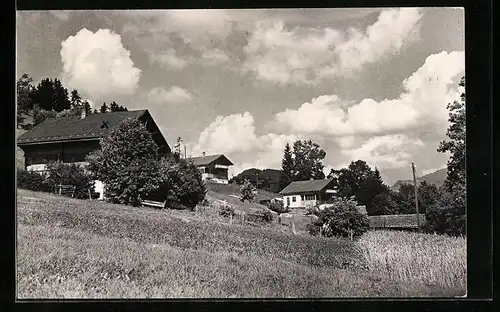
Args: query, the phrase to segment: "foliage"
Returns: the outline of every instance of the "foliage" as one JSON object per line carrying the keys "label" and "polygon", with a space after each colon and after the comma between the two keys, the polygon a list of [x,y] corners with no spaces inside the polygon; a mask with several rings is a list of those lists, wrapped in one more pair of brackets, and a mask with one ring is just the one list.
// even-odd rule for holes
{"label": "foliage", "polygon": [[159,163],[159,169],[162,175],[160,186],[154,193],[163,197],[168,207],[176,209],[188,209],[193,210],[197,204],[203,201],[207,192],[205,184],[202,178],[202,175],[196,165],[183,159],[176,161],[174,158],[170,157],[161,159]]}
{"label": "foliage", "polygon": [[323,172],[324,166],[322,162],[326,155],[326,152],[316,143],[309,140],[298,140],[293,143],[293,151],[288,143],[285,146],[282,162],[281,175],[279,184],[281,190],[293,181],[297,181],[315,179],[324,179],[325,176]]}
{"label": "foliage", "polygon": [[290,208],[284,206],[283,201],[274,201],[269,204],[269,209],[279,214],[284,213],[286,213],[290,211]]}
{"label": "foliage", "polygon": [[390,215],[397,214],[401,213],[400,209],[400,205],[398,203],[395,199],[396,194],[392,192],[384,192],[386,193],[381,193],[376,196],[371,204],[371,209],[369,210],[367,209],[369,216],[378,215]]}
{"label": "foliage", "polygon": [[33,92],[35,88],[32,84],[33,80],[28,74],[24,73],[17,81],[17,108],[18,112],[26,113],[33,108]]}
{"label": "foliage", "polygon": [[93,152],[87,156],[88,167],[94,179],[102,181],[106,185],[105,192],[105,196],[110,202],[126,204],[136,206],[140,204],[140,198],[159,188],[163,178],[158,159],[158,148],[151,135],[140,121],[136,119],[128,118],[111,130],[108,136],[104,137],[100,142],[101,148]]}
{"label": "foliage", "polygon": [[36,103],[33,109],[33,122],[34,126],[38,125],[39,124],[45,120],[49,118],[56,118],[58,113],[54,110],[49,110],[49,111],[42,109]]}
{"label": "foliage", "polygon": [[[465,185],[466,181],[466,169],[465,150],[466,128],[465,101],[465,92],[463,92],[460,97],[460,101],[455,101],[447,105],[447,109],[449,110],[449,126],[447,130],[447,135],[448,139],[441,142],[438,149],[438,152],[446,153],[447,152],[451,154],[450,160],[448,161],[447,168],[447,178],[445,182],[446,191],[452,191],[456,185]],[[465,77],[462,78],[458,86],[465,88]]]}
{"label": "foliage", "polygon": [[110,105],[109,110],[110,108],[110,112],[117,112],[124,111],[128,111],[128,109],[126,107],[119,105],[113,101]]}
{"label": "foliage", "polygon": [[219,214],[224,217],[228,218],[230,217],[234,217],[235,213],[235,211],[233,207],[229,205],[222,205],[220,206],[219,207]]}
{"label": "foliage", "polygon": [[255,187],[247,180],[245,180],[241,186],[240,189],[241,197],[240,195],[240,199],[243,203],[246,200],[250,202],[254,200],[256,196],[257,191]]}
{"label": "foliage", "polygon": [[87,173],[83,167],[77,164],[66,164],[59,161],[52,161],[47,164],[48,175],[45,182],[50,186],[51,190],[55,190],[56,186],[60,184],[65,185],[70,185],[75,187],[74,197],[81,199],[89,199],[89,189],[92,198],[97,198],[96,194],[94,190],[94,182],[89,173]]}
{"label": "foliage", "polygon": [[47,175],[44,173],[38,173],[33,171],[23,170],[17,170],[17,187],[29,190],[41,192],[51,192],[51,186],[45,182]]}
{"label": "foliage", "polygon": [[107,113],[109,110],[109,108],[105,102],[104,101],[100,108],[99,112],[102,113]]}
{"label": "foliage", "polygon": [[280,190],[284,188],[290,183],[293,181],[294,165],[293,155],[290,147],[289,143],[286,143],[282,160],[282,165],[279,186],[280,184]]}
{"label": "foliage", "polygon": [[68,90],[64,87],[59,79],[55,78],[54,79],[46,78],[42,79],[35,89],[33,93],[33,103],[38,104],[40,108],[46,111],[54,110],[58,112],[71,107],[71,103],[68,97]]}
{"label": "foliage", "polygon": [[465,186],[457,186],[453,191],[444,191],[441,197],[438,201],[427,208],[426,217],[426,231],[457,236],[466,235],[466,203],[467,205],[466,197]]}
{"label": "foliage", "polygon": [[338,195],[341,197],[348,198],[354,196],[361,205],[365,205],[369,215],[375,215],[380,212],[381,206],[390,205],[392,208],[393,204],[390,199],[391,194],[388,186],[384,184],[378,169],[372,170],[368,164],[362,160],[358,160],[350,163],[348,167],[337,170],[332,169],[328,177],[328,178],[332,179],[338,188]]}
{"label": "foliage", "polygon": [[358,204],[353,197],[347,199],[343,198],[334,198],[331,204],[327,206],[318,213],[318,219],[312,222],[309,228],[309,232],[313,235],[321,234],[323,236],[330,237],[335,236],[355,238],[360,236],[369,229],[368,216],[361,214],[357,208]]}
{"label": "foliage", "polygon": [[273,215],[270,210],[264,210],[262,211],[263,215],[263,221],[266,222],[272,222],[273,220]]}

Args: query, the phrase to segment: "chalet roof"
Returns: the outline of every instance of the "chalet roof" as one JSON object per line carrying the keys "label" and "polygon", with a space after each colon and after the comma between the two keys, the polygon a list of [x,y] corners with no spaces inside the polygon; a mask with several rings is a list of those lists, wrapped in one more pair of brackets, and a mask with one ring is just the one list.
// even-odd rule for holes
{"label": "chalet roof", "polygon": [[221,154],[217,154],[213,155],[208,155],[204,156],[187,158],[187,160],[192,162],[197,166],[206,166],[213,163],[217,161],[221,164],[226,165],[233,165],[233,164],[228,158]]}
{"label": "chalet roof", "polygon": [[311,192],[317,192],[323,190],[329,183],[333,181],[332,179],[322,179],[318,180],[314,180],[296,181],[292,182],[279,193],[283,195],[293,194],[297,194]]}
{"label": "chalet roof", "polygon": [[[375,228],[417,228],[417,214],[401,214],[399,215],[387,215],[369,216],[369,221],[370,227]],[[425,214],[419,214],[420,220],[420,224],[423,225],[426,221]]]}
{"label": "chalet roof", "polygon": [[[25,133],[18,137],[18,145],[65,140],[73,140],[99,138],[107,134],[111,129],[122,121],[127,118],[141,118],[148,110],[135,110],[133,111],[116,112],[101,114],[89,114],[81,120],[80,116],[73,116],[58,118],[49,118]],[[104,121],[107,121],[108,128],[102,126]]]}

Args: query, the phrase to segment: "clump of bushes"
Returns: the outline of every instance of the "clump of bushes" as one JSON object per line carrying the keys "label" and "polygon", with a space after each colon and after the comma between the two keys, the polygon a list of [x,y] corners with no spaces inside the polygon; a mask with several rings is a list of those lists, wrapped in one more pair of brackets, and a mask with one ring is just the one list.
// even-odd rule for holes
{"label": "clump of bushes", "polygon": [[369,228],[369,224],[368,217],[360,212],[357,208],[358,204],[353,197],[349,198],[335,198],[330,205],[326,206],[323,210],[320,210],[317,214],[318,219],[307,225],[308,230],[311,235],[319,235],[327,237],[331,237],[335,236],[340,237],[348,237],[352,239],[360,236],[366,232]]}
{"label": "clump of bushes", "polygon": [[285,207],[282,201],[274,201],[269,204],[269,209],[279,214],[286,213],[290,211],[289,207]]}
{"label": "clump of bushes", "polygon": [[240,188],[240,191],[241,195],[240,199],[243,203],[246,200],[251,202],[252,201],[255,199],[257,192],[256,188],[255,187],[252,183],[245,179],[243,183]]}
{"label": "clump of bushes", "polygon": [[66,185],[70,185],[76,187],[72,197],[82,199],[89,199],[89,191],[92,198],[98,198],[97,194],[94,190],[94,182],[89,173],[81,166],[77,164],[66,164],[59,161],[52,161],[47,164],[47,168],[48,174],[44,182],[49,185],[51,190],[56,190],[59,184]]}
{"label": "clump of bushes", "polygon": [[33,191],[44,192],[51,192],[51,186],[45,182],[47,175],[44,173],[38,173],[33,171],[23,170],[18,170],[17,175],[17,187]]}
{"label": "clump of bushes", "polygon": [[205,198],[206,188],[200,172],[195,165],[177,157],[160,157],[157,144],[153,139],[152,135],[140,121],[136,119],[128,118],[119,125],[111,130],[108,136],[104,137],[100,142],[101,148],[87,156],[88,168],[95,180],[100,180],[106,185],[105,196],[108,201],[118,203],[135,206],[139,206],[142,199],[165,201],[167,207],[178,209],[192,209]]}

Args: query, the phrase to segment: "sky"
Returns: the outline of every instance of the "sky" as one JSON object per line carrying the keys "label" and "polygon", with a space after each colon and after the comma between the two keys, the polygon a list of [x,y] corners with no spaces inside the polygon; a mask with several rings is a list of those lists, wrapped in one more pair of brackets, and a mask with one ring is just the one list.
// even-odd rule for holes
{"label": "sky", "polygon": [[114,101],[131,109],[148,109],[171,147],[179,136],[186,143],[188,156],[224,153],[234,164],[229,171],[231,176],[251,167],[280,169],[284,145],[300,139],[314,140],[326,151],[325,172],[345,167],[352,161],[360,159],[379,169],[385,182],[391,185],[399,179],[412,179],[410,163],[415,162],[418,176],[446,167],[449,155],[436,152],[440,141],[444,140],[448,123],[447,104],[458,99],[461,91],[458,83],[465,71],[464,10],[459,8],[338,8],[334,9],[196,10],[54,11],[17,11],[17,76],[27,72],[37,83],[45,77],[59,78],[68,89],[75,89],[95,107]]}

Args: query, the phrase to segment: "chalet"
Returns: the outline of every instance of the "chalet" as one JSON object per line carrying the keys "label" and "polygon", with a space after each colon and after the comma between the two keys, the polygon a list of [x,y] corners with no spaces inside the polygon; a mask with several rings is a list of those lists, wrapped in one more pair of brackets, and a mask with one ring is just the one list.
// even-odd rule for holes
{"label": "chalet", "polygon": [[228,184],[228,172],[229,166],[234,165],[228,158],[221,154],[211,155],[206,155],[203,152],[203,156],[199,157],[195,157],[187,158],[187,160],[193,163],[198,167],[202,174],[203,179],[208,180],[212,182],[224,184]]}
{"label": "chalet", "polygon": [[292,182],[279,193],[284,196],[283,197],[285,207],[296,208],[304,208],[325,202],[331,199],[337,192],[336,188],[332,179],[322,179],[320,180],[314,180],[296,181]]}
{"label": "chalet", "polygon": [[[25,169],[29,170],[41,172],[45,171],[46,165],[49,161],[59,160],[65,163],[75,163],[83,165],[87,164],[85,160],[86,156],[91,152],[100,148],[99,140],[108,134],[110,130],[127,118],[135,118],[144,123],[146,127],[152,134],[154,140],[158,145],[160,154],[165,155],[170,153],[170,147],[150,114],[147,110],[137,110],[133,111],[117,112],[101,114],[91,114],[87,115],[83,110],[81,116],[75,116],[59,118],[50,118],[44,121],[27,132],[18,137],[17,144],[24,152],[25,162]],[[104,187],[101,182],[96,181],[96,192],[100,192],[100,199],[103,199]]]}

